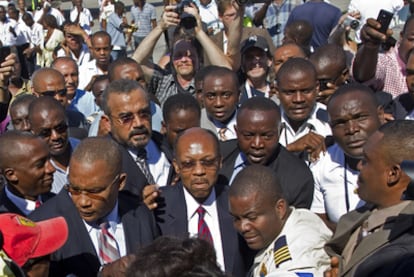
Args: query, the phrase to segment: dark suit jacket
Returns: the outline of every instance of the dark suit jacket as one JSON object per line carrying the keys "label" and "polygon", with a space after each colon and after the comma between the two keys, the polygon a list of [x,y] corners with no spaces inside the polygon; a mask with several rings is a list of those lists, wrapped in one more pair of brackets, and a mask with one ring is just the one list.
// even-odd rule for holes
{"label": "dark suit jacket", "polygon": [[[127,173],[127,178],[125,186],[123,190],[127,191],[132,194],[139,197],[141,199],[142,195],[142,191],[145,186],[149,184],[147,180],[138,166],[132,157],[129,153],[127,147],[120,145],[120,147],[122,154],[122,171]],[[158,147],[160,151],[164,153],[166,157],[171,164],[173,155],[171,149],[169,148],[165,138],[159,132],[152,131],[152,139]],[[167,184],[171,183],[174,177],[174,170],[172,164],[171,165]]]}
{"label": "dark suit jacket", "polygon": [[[15,213],[23,216],[27,216],[7,197],[4,186],[0,192],[0,213]],[[45,202],[51,198],[56,195],[53,193],[46,193],[48,194],[41,195],[42,202]]]}
{"label": "dark suit jacket", "polygon": [[[65,276],[72,273],[79,277],[85,277],[96,276],[100,267],[100,263],[93,244],[84,223],[79,214],[67,191],[64,188],[60,193],[40,207],[30,215],[31,220],[38,221],[59,216],[63,216],[66,220],[69,230],[68,239],[62,248],[53,253],[51,257],[51,263],[49,276],[57,277],[61,276]],[[139,204],[135,197],[120,192],[118,199],[118,211],[123,225],[127,254],[132,253],[141,247],[150,243],[159,235],[153,215],[143,204]]]}
{"label": "dark suit jacket", "polygon": [[[233,220],[229,213],[228,202],[228,187],[225,185],[218,184],[215,186],[216,198],[216,203],[219,219],[225,266],[227,272],[231,273],[235,276],[245,276],[246,272],[250,265],[248,260],[251,255],[248,250],[243,238],[238,235],[232,224]],[[183,185],[180,183],[175,186],[165,187],[161,188],[162,192],[161,194],[163,198],[159,208],[155,211],[157,224],[159,227],[162,235],[167,235],[179,237],[188,237],[188,231],[187,210],[184,193]]]}
{"label": "dark suit jacket", "polygon": [[[305,208],[309,209],[313,200],[314,182],[313,177],[311,172],[304,162],[294,155],[286,150],[280,143],[273,156],[267,166],[274,170],[279,180],[285,198],[289,204],[297,208]],[[236,159],[240,152],[238,148],[229,152],[227,157],[223,158],[223,165],[221,169],[220,174],[226,177],[228,182],[231,179],[234,169]],[[228,147],[234,147],[234,142],[232,146]]]}
{"label": "dark suit jacket", "polygon": [[[355,249],[351,258],[347,265],[340,270],[340,276],[380,276],[375,273],[381,273],[383,269],[390,270],[390,266],[396,266],[401,262],[401,258],[408,254],[414,255],[414,202],[411,202],[395,219],[395,221],[390,223],[382,230],[373,233],[363,239]],[[338,223],[335,234],[325,247],[328,254],[332,256],[340,256],[349,239],[352,234],[372,213],[372,206],[366,205],[343,216]]]}

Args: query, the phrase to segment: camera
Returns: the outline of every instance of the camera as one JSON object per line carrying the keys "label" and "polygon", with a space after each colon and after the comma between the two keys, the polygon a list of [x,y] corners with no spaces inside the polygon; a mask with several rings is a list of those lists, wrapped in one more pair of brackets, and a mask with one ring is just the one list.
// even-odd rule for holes
{"label": "camera", "polygon": [[360,23],[360,21],[355,18],[351,16],[347,16],[343,24],[345,25],[343,26],[348,26],[353,29],[355,30],[359,27]]}
{"label": "camera", "polygon": [[175,11],[180,17],[180,25],[186,29],[190,29],[194,28],[197,24],[196,20],[194,16],[190,14],[185,12],[184,9],[186,7],[190,7],[193,2],[190,0],[182,0],[179,4],[178,2]]}

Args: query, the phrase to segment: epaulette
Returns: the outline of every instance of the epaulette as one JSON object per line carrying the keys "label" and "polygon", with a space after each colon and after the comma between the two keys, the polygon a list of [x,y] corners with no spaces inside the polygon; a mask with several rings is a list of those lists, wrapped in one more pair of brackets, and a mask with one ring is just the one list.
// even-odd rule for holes
{"label": "epaulette", "polygon": [[320,120],[320,121],[327,122],[328,124],[329,118],[327,110],[323,109],[318,109],[316,113],[316,118]]}
{"label": "epaulette", "polygon": [[292,260],[290,252],[288,248],[288,247],[285,234],[283,236],[277,239],[274,244],[274,260],[276,268],[278,268],[282,263],[287,261]]}

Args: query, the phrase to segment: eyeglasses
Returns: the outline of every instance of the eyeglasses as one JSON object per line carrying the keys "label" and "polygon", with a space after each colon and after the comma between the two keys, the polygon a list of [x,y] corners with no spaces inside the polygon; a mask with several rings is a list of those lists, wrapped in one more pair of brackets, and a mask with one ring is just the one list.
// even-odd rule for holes
{"label": "eyeglasses", "polygon": [[53,90],[41,92],[39,94],[43,96],[48,96],[55,97],[57,95],[62,96],[60,97],[66,96],[67,92],[67,89],[65,88],[63,89],[57,90]]}
{"label": "eyeglasses", "polygon": [[109,116],[115,119],[122,125],[131,125],[137,115],[139,119],[144,120],[150,120],[151,118],[151,112],[149,108],[140,111],[137,113],[128,112],[130,113],[120,114],[122,115],[118,116],[111,115]]}
{"label": "eyeglasses", "polygon": [[219,158],[214,158],[212,159],[203,159],[198,161],[196,160],[191,160],[180,162],[179,163],[180,168],[183,172],[187,171],[193,171],[196,167],[198,162],[205,170],[212,170],[217,169],[218,165]]}
{"label": "eyeglasses", "polygon": [[117,183],[121,180],[120,176],[122,176],[119,174],[115,176],[115,177],[109,186],[91,189],[82,189],[74,187],[72,184],[66,184],[65,187],[66,190],[73,195],[78,196],[82,194],[84,194],[89,197],[100,201],[106,201],[106,198],[103,197],[98,195],[114,185],[115,184],[119,184]]}
{"label": "eyeglasses", "polygon": [[51,136],[53,130],[59,134],[62,134],[66,132],[68,128],[68,125],[65,123],[61,123],[56,126],[51,128],[43,129],[39,130],[41,131],[37,133],[37,135],[43,138],[47,138]]}

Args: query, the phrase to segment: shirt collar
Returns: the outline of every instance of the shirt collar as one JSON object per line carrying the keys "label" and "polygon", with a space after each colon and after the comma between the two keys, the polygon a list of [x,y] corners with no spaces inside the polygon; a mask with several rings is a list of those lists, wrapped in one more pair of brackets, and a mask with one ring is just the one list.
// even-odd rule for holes
{"label": "shirt collar", "polygon": [[202,203],[201,204],[197,202],[194,198],[187,190],[183,185],[184,194],[186,202],[187,210],[187,217],[189,221],[196,213],[197,215],[197,210],[200,205],[205,209],[207,214],[212,215],[212,210],[215,206],[214,205],[216,198],[215,188],[213,186],[213,188],[210,194],[206,200]]}
{"label": "shirt collar", "polygon": [[[29,214],[33,211],[35,210],[36,205],[36,201],[34,201],[27,199],[22,198],[14,194],[8,189],[7,185],[6,184],[5,189],[6,195],[10,200],[14,204],[27,216]],[[40,200],[40,196],[38,196],[38,200]]]}

